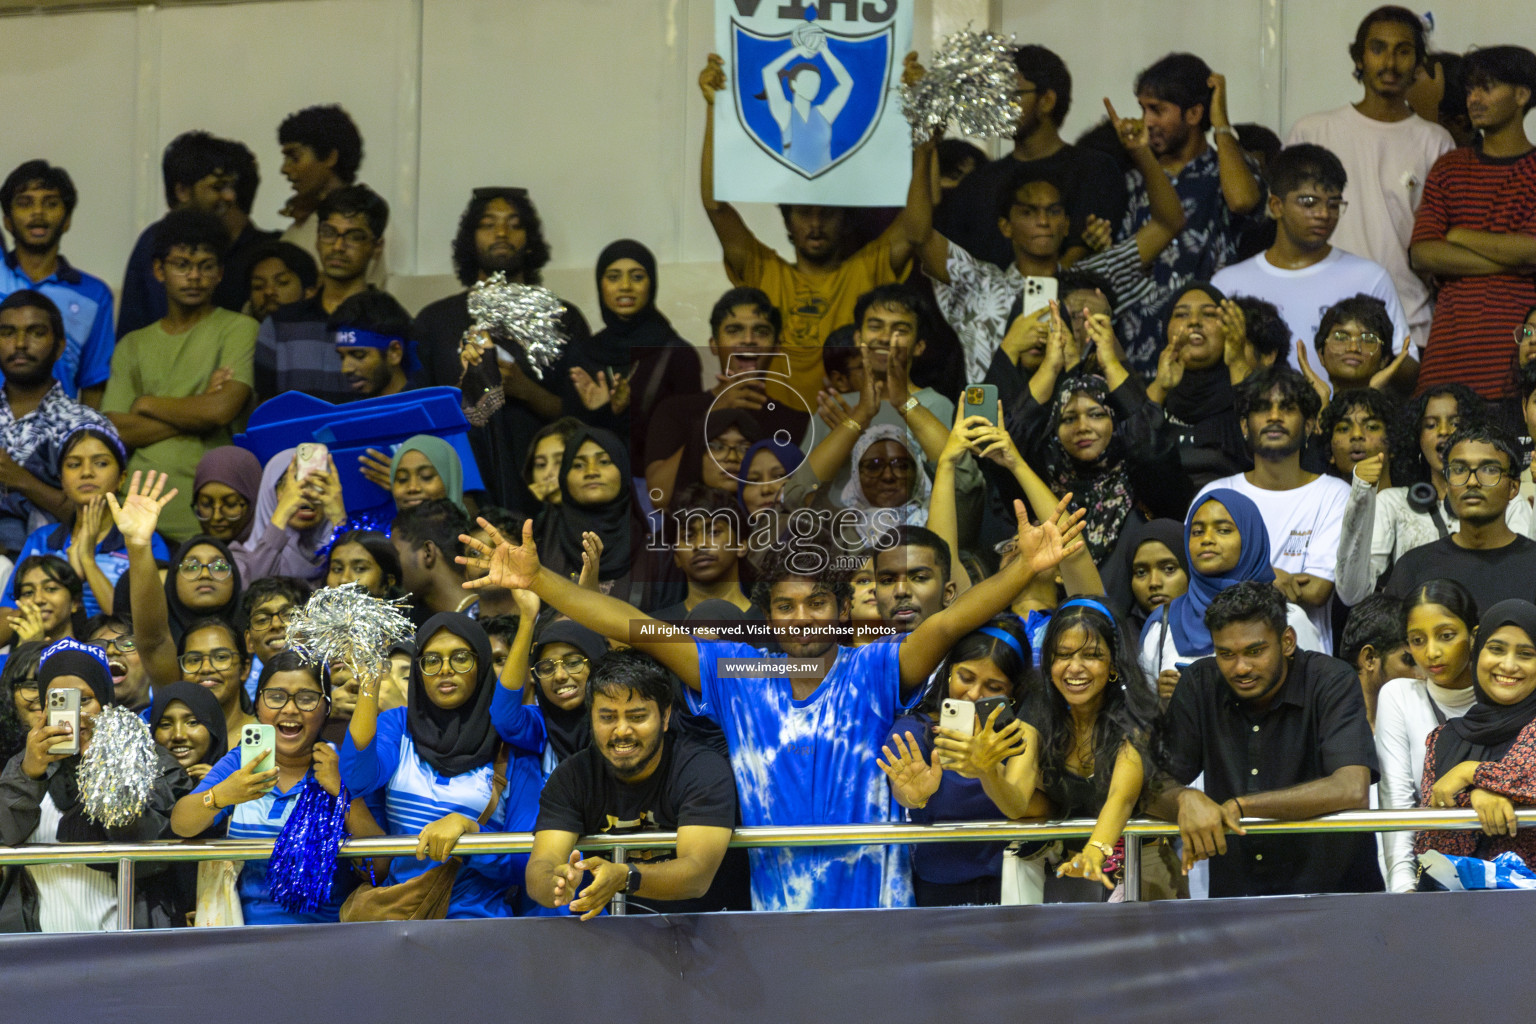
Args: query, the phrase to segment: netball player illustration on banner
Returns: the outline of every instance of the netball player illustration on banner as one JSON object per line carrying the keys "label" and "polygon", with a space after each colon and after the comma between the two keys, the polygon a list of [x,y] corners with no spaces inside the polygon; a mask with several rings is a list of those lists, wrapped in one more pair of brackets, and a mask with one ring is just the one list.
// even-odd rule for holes
{"label": "netball player illustration on banner", "polygon": [[[792,32],[795,45],[765,67],[761,73],[765,91],[755,98],[765,98],[783,137],[782,152],[789,161],[811,175],[831,164],[832,125],[842,112],[853,89],[854,79],[829,47],[824,47],[825,34],[816,25],[808,23]],[[822,89],[822,72],[812,61],[819,51],[837,83],[823,102],[815,102]]]}
{"label": "netball player illustration on banner", "polygon": [[753,30],[736,21],[731,28],[736,73],[734,93],[739,121],[754,143],[805,180],[817,178],[858,151],[870,138],[883,110],[892,68],[893,34],[890,25],[858,35],[833,32],[808,9],[805,21],[784,32],[771,34]]}

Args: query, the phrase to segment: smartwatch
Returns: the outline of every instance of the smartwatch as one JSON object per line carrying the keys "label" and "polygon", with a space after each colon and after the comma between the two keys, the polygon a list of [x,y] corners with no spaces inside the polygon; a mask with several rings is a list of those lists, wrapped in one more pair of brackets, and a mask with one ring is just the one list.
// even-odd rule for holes
{"label": "smartwatch", "polygon": [[637,865],[632,862],[627,862],[628,876],[624,891],[626,895],[633,895],[637,892],[641,885],[641,874]]}

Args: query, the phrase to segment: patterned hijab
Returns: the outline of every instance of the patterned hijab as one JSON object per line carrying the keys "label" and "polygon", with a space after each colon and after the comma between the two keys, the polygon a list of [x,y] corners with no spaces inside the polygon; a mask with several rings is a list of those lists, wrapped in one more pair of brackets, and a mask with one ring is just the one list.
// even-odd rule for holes
{"label": "patterned hijab", "polygon": [[1067,405],[1079,395],[1084,395],[1102,407],[1113,416],[1107,383],[1098,376],[1082,374],[1069,377],[1059,384],[1048,427],[1052,446],[1051,487],[1057,495],[1073,493],[1073,506],[1088,511],[1084,521],[1084,540],[1095,563],[1101,563],[1112,551],[1134,509],[1134,502],[1127,471],[1123,444],[1117,434],[1112,436],[1104,452],[1091,462],[1076,459],[1060,444],[1059,430]]}

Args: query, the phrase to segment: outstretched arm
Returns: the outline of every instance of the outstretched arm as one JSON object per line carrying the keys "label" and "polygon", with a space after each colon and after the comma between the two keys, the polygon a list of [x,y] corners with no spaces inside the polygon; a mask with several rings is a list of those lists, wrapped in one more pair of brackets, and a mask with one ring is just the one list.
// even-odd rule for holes
{"label": "outstretched arm", "polygon": [[135,639],[142,663],[151,680],[157,683],[171,683],[181,679],[174,641],[170,635],[167,597],[156,566],[152,547],[154,534],[161,512],[179,494],[175,488],[162,495],[167,479],[166,474],[151,472],[145,476],[135,470],[127,494],[120,505],[115,494],[108,493],[107,501],[116,526],[124,540],[129,562],[129,594]]}
{"label": "outstretched arm", "polygon": [[489,544],[467,535],[460,536],[471,556],[457,556],[458,563],[487,571],[484,577],[463,583],[465,590],[492,587],[531,591],[542,600],[580,624],[608,637],[633,646],[657,659],[696,692],[701,689],[697,644],[685,631],[651,618],[631,605],[610,596],[584,589],[539,564],[531,520],[525,522],[521,544],[509,543],[496,528],[482,518],[477,523],[488,534]]}
{"label": "outstretched arm", "polygon": [[1146,183],[1150,219],[1135,233],[1138,255],[1144,267],[1150,265],[1185,226],[1186,219],[1179,196],[1150,149],[1149,137],[1144,120],[1137,118],[1119,118],[1109,98],[1104,98],[1104,104],[1119,140]]}
{"label": "outstretched arm", "polygon": [[741,277],[747,265],[749,254],[757,241],[738,213],[729,204],[717,202],[714,197],[713,174],[714,105],[716,92],[725,86],[722,57],[710,53],[706,67],[699,75],[699,84],[707,106],[701,161],[701,197],[703,206],[722,246],[723,259],[732,274]]}
{"label": "outstretched arm", "polygon": [[777,75],[794,58],[807,56],[806,52],[798,45],[787,50],[765,66],[762,71],[762,84],[771,115],[781,130],[786,129],[790,121],[791,111],[790,101],[784,95],[783,84]]}
{"label": "outstretched arm", "polygon": [[[1022,501],[1014,502],[1018,526],[1018,557],[1003,570],[977,584],[959,596],[946,608],[925,620],[903,643],[899,654],[903,693],[908,693],[924,682],[955,642],[1009,607],[1012,600],[1038,573],[1051,570],[1070,554],[1082,547],[1080,537],[1084,512],[1068,513],[1069,496],[1059,503],[1053,516],[1039,527],[1031,527]],[[1057,527],[1058,519],[1067,524],[1064,530]]]}

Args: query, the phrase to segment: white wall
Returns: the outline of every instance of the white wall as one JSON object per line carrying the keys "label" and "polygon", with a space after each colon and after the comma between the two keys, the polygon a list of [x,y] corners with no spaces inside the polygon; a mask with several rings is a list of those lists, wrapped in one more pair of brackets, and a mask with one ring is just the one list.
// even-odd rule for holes
{"label": "white wall", "polygon": [[[447,247],[470,188],[490,184],[526,185],[539,205],[555,253],[548,283],[598,319],[591,265],[607,241],[632,235],[652,247],[662,265],[661,305],[688,338],[702,342],[709,303],[726,285],[715,240],[697,200],[697,162],[704,110],[694,80],[712,41],[712,0],[265,0],[251,3],[0,17],[7,60],[0,63],[0,171],[38,155],[69,168],[83,196],[65,248],[72,260],[116,286],[136,233],[162,213],[159,152],[179,132],[196,127],[245,141],[257,154],[265,177],[254,212],[258,224],[275,228],[289,189],[280,175],[276,127],[285,114],[315,102],[341,102],[358,121],[367,147],[361,177],[390,200],[389,258],[397,294],[412,306],[453,289]],[[1101,117],[1103,95],[1134,110],[1131,83],[1136,71],[1170,49],[1192,49],[1228,76],[1233,119],[1257,120],[1283,131],[1300,114],[1350,101],[1358,95],[1345,50],[1359,16],[1375,4],[1316,0],[918,0],[916,44],[927,55],[933,29],[988,25],[1061,52],[1074,74],[1074,104],[1065,132],[1072,137]],[[1436,10],[1438,49],[1511,41],[1536,46],[1536,5],[1526,0],[1463,0]],[[743,211],[764,241],[783,247],[782,224],[772,206]]]}

